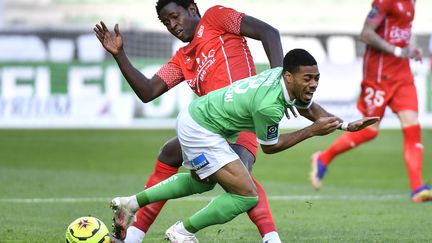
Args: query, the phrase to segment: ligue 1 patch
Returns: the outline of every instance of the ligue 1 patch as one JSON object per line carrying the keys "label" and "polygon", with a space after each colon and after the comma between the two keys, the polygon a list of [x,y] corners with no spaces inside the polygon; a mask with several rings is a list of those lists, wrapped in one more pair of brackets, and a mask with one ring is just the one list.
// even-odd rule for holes
{"label": "ligue 1 patch", "polygon": [[371,10],[368,15],[368,18],[375,18],[376,15],[378,11],[378,6],[374,5],[373,5]]}
{"label": "ligue 1 patch", "polygon": [[267,125],[267,139],[273,139],[278,137],[278,124],[274,124],[276,125]]}
{"label": "ligue 1 patch", "polygon": [[204,167],[209,164],[209,163],[207,159],[204,154],[202,154],[192,160],[191,161],[192,166],[197,170],[198,170]]}

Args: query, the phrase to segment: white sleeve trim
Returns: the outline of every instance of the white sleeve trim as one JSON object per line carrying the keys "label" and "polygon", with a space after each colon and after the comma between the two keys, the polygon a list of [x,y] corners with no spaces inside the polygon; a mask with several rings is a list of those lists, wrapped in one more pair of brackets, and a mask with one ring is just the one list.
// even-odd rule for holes
{"label": "white sleeve trim", "polygon": [[278,138],[274,140],[267,141],[261,140],[257,138],[257,140],[259,144],[268,145],[273,145],[278,143]]}

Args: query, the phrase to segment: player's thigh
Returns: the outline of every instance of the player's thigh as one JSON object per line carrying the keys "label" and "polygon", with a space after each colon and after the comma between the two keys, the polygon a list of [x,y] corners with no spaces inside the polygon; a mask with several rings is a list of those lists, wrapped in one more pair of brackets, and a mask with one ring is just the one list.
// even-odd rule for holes
{"label": "player's thigh", "polygon": [[384,116],[385,110],[388,103],[391,97],[391,91],[388,90],[387,87],[376,83],[375,81],[363,80],[361,87],[361,93],[359,99],[358,97],[357,106],[358,110],[365,116],[377,116],[381,118]]}
{"label": "player's thigh", "polygon": [[205,179],[232,161],[239,160],[239,156],[231,149],[226,139],[219,134],[211,131],[203,127],[195,121],[193,119],[187,111],[185,112],[181,112],[178,117],[177,128],[177,134],[181,145],[183,156],[183,163],[184,167],[191,170],[195,170],[201,179]]}
{"label": "player's thigh", "polygon": [[245,196],[257,196],[257,192],[249,173],[246,169],[241,161],[238,159],[227,164],[218,170],[213,174],[209,178],[213,181],[221,185],[224,190],[231,193],[240,195]]}
{"label": "player's thigh", "polygon": [[230,144],[230,146],[239,157],[241,161],[250,173],[252,171],[252,167],[255,161],[255,156],[247,149],[241,145],[235,144]]}
{"label": "player's thigh", "polygon": [[162,147],[158,156],[158,160],[163,163],[170,166],[175,167],[179,167],[181,166],[183,161],[182,156],[181,146],[179,141],[177,137],[174,137],[167,141]]}
{"label": "player's thigh", "polygon": [[419,123],[418,118],[418,102],[417,91],[414,83],[407,83],[402,85],[396,90],[394,95],[389,105],[393,112],[397,114],[402,126],[405,127],[418,124]]}

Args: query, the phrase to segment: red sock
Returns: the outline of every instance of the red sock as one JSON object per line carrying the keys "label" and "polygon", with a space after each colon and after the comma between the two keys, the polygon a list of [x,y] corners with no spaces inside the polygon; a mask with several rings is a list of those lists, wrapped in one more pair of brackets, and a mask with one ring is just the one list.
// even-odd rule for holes
{"label": "red sock", "polygon": [[416,190],[423,185],[422,176],[423,146],[421,140],[421,135],[420,124],[415,125],[403,128],[404,142],[404,156],[405,162],[407,169],[410,182],[410,186],[412,191]]}
{"label": "red sock", "polygon": [[[132,225],[146,233],[159,213],[166,202],[166,201],[161,201],[147,205],[139,209],[136,215],[136,220]],[[147,183],[145,189],[150,187],[168,178],[177,173],[179,168],[172,167],[165,164],[157,160],[155,166],[154,171],[149,178]]]}
{"label": "red sock", "polygon": [[378,135],[378,131],[368,128],[355,132],[346,132],[341,135],[328,149],[321,154],[319,158],[324,165],[329,165],[333,158],[340,154],[357,146],[361,144],[369,141],[373,139]]}
{"label": "red sock", "polygon": [[257,227],[262,237],[266,234],[273,231],[276,231],[276,227],[269,207],[266,194],[264,190],[260,184],[254,179],[256,178],[252,178],[257,189],[258,193],[258,201],[257,205],[250,210],[248,211],[248,215],[251,220]]}

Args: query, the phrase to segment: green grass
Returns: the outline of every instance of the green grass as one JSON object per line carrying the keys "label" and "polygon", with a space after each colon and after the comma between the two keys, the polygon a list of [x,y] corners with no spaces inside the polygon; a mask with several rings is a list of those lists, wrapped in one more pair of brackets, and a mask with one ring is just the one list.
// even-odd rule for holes
{"label": "green grass", "polygon": [[[87,215],[98,217],[110,227],[112,214],[108,206],[110,198],[120,195],[130,195],[141,190],[153,168],[155,159],[162,144],[176,133],[172,130],[0,130],[0,242],[63,242],[66,226],[76,218]],[[308,182],[309,158],[314,151],[326,148],[340,133],[310,139],[291,149],[275,155],[265,155],[260,152],[253,173],[267,191],[271,208],[282,239],[286,242],[430,242],[432,238],[432,203],[414,204],[409,201],[409,189],[402,151],[402,136],[400,130],[383,130],[376,140],[338,157],[331,166],[323,190],[314,193]],[[184,219],[207,204],[209,198],[222,191],[217,189],[202,196],[191,199],[181,199],[169,201],[146,237],[146,242],[163,242],[163,231],[178,220]],[[227,224],[208,227],[197,234],[201,242],[260,242],[259,233],[246,215],[241,215]],[[432,130],[423,130],[423,142],[425,149],[423,170],[425,179],[431,179],[431,164]]]}

